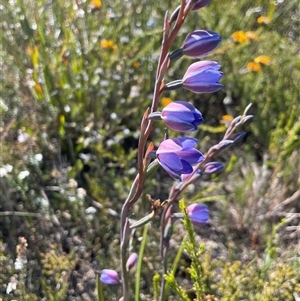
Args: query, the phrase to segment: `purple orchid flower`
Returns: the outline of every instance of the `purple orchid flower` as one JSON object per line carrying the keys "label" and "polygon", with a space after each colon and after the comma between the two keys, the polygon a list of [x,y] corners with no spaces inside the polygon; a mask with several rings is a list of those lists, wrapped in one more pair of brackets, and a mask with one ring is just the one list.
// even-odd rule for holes
{"label": "purple orchid flower", "polygon": [[202,114],[191,104],[187,102],[183,101],[176,101],[169,104],[162,110],[161,117],[169,128],[173,129],[172,130],[184,132],[193,131],[197,130],[199,124],[203,122]]}
{"label": "purple orchid flower", "polygon": [[209,30],[196,30],[189,34],[186,38],[182,47],[183,53],[184,54],[190,57],[195,58],[199,58],[204,56],[208,54],[214,50],[218,45],[220,43],[221,39],[220,35],[213,31]]}
{"label": "purple orchid flower", "polygon": [[187,211],[191,220],[192,223],[197,226],[202,225],[207,223],[209,217],[209,213],[208,208],[205,204],[197,203],[196,204],[192,204],[187,207]]}
{"label": "purple orchid flower", "polygon": [[184,55],[188,56],[192,58],[199,58],[207,55],[213,51],[217,47],[221,40],[220,35],[213,31],[209,30],[196,30],[189,34],[186,38],[181,48],[177,49],[171,53],[169,57],[171,61],[176,61]]}
{"label": "purple orchid flower", "polygon": [[222,76],[222,72],[220,70],[219,72],[220,66],[217,62],[213,61],[199,61],[190,65],[185,74],[182,80],[176,80],[168,83],[164,86],[163,90],[174,90],[183,87],[195,93],[212,93],[217,91],[223,87],[219,82]]}
{"label": "purple orchid flower", "polygon": [[158,148],[156,154],[160,165],[174,178],[180,180],[182,174],[190,174],[193,170],[192,165],[204,160],[202,153],[194,148],[198,140],[194,138],[181,137],[179,138],[167,139],[162,142]]}
{"label": "purple orchid flower", "polygon": [[212,93],[217,91],[224,86],[218,82],[222,76],[222,72],[219,72],[220,66],[217,62],[211,61],[200,61],[190,65],[184,76],[182,80],[183,87],[195,93]]}
{"label": "purple orchid flower", "polygon": [[119,279],[118,273],[114,270],[108,269],[104,269],[101,274],[100,279],[100,280],[102,283],[111,285],[115,284],[119,284],[120,280]]}
{"label": "purple orchid flower", "polygon": [[[207,205],[200,203],[196,203],[188,206],[186,209],[190,219],[194,226],[201,226],[207,223],[208,222],[209,214],[208,208]],[[176,218],[182,218],[185,216],[181,213],[173,213],[173,215],[172,216]]]}

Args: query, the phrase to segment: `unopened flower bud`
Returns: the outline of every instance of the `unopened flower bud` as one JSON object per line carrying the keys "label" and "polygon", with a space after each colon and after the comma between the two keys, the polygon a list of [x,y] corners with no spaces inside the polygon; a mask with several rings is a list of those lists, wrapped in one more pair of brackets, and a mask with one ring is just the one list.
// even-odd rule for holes
{"label": "unopened flower bud", "polygon": [[195,93],[212,93],[217,91],[224,86],[218,82],[222,76],[222,72],[219,71],[220,67],[219,63],[212,61],[200,61],[190,65],[183,78],[182,83],[183,87]]}
{"label": "unopened flower bud", "polygon": [[224,164],[219,162],[211,162],[207,163],[204,167],[204,173],[209,175],[214,174],[221,173],[224,169]]}
{"label": "unopened flower bud", "polygon": [[[207,205],[200,203],[195,203],[197,204],[192,204],[187,207],[186,209],[188,214],[191,221],[194,225],[199,226],[206,224],[208,222],[209,214],[209,213]],[[181,213],[173,213],[173,215],[172,216],[176,218],[182,218],[185,216]]]}
{"label": "unopened flower bud", "polygon": [[138,260],[138,256],[137,253],[132,253],[129,257],[126,264],[126,267],[128,271],[133,268],[136,264]]}
{"label": "unopened flower bud", "polygon": [[199,204],[194,204],[190,205],[187,207],[187,211],[191,220],[192,223],[197,226],[205,224],[208,222],[209,214],[208,208],[205,204],[197,203]]}
{"label": "unopened flower bud", "polygon": [[120,280],[119,279],[118,273],[114,270],[108,269],[104,269],[101,274],[100,279],[100,280],[102,283],[111,285],[115,284],[119,284]]}
{"label": "unopened flower bud", "polygon": [[191,104],[187,102],[183,101],[176,101],[169,104],[162,110],[161,117],[169,128],[176,131],[185,132],[193,131],[197,130],[199,124],[203,122],[202,114]]}
{"label": "unopened flower bud", "polygon": [[245,138],[247,134],[247,132],[240,132],[235,134],[230,138],[236,143],[243,141],[244,137]]}
{"label": "unopened flower bud", "polygon": [[213,31],[209,30],[196,30],[188,35],[185,40],[183,46],[182,45],[183,54],[193,58],[199,58],[209,54],[210,53],[217,47],[221,40],[221,39],[220,35]]}

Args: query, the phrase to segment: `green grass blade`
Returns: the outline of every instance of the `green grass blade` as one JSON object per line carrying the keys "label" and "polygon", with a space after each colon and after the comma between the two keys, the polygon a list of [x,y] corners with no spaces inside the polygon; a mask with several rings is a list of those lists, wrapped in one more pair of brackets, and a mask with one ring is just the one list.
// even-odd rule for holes
{"label": "green grass blade", "polygon": [[135,301],[139,301],[140,300],[139,295],[140,297],[140,283],[142,267],[143,257],[146,244],[148,228],[149,227],[148,225],[150,224],[146,224],[144,227],[142,243],[141,244],[139,254],[137,267],[136,274],[135,294]]}

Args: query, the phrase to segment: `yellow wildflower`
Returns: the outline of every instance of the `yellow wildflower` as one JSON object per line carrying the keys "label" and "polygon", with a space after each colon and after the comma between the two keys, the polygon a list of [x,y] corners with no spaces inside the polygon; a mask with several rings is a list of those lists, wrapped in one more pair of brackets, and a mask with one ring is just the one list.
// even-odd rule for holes
{"label": "yellow wildflower", "polygon": [[137,61],[132,63],[132,67],[135,69],[138,69],[140,65],[139,64]]}
{"label": "yellow wildflower", "polygon": [[168,104],[172,102],[172,99],[167,97],[163,97],[161,101],[161,103],[163,106],[167,106]]}
{"label": "yellow wildflower", "polygon": [[109,49],[113,50],[117,49],[117,47],[113,41],[112,40],[108,40],[104,39],[102,40],[101,41],[101,47],[105,49]]}
{"label": "yellow wildflower", "polygon": [[226,122],[231,121],[235,118],[234,117],[230,115],[223,115],[222,117],[222,121]]}
{"label": "yellow wildflower", "polygon": [[253,62],[249,62],[246,67],[247,69],[251,71],[258,72],[262,69],[261,68],[260,64],[252,61]]}
{"label": "yellow wildflower", "polygon": [[257,19],[257,23],[262,24],[269,24],[271,21],[270,17],[265,16],[261,16]]}
{"label": "yellow wildflower", "polygon": [[251,31],[249,31],[245,32],[245,33],[248,39],[255,41],[259,40],[258,39],[258,38],[255,32]]}
{"label": "yellow wildflower", "polygon": [[43,97],[43,92],[42,87],[40,83],[36,83],[34,87],[36,92],[39,99],[42,99]]}
{"label": "yellow wildflower", "polygon": [[220,123],[225,125],[225,127],[228,127],[231,122],[234,118],[233,116],[229,115],[223,115],[221,121],[220,119]]}
{"label": "yellow wildflower", "polygon": [[100,8],[102,4],[101,1],[102,0],[91,0],[91,2],[90,3],[93,8]]}
{"label": "yellow wildflower", "polygon": [[239,43],[244,43],[248,41],[248,38],[245,32],[243,31],[238,31],[234,32],[231,36],[233,40]]}
{"label": "yellow wildflower", "polygon": [[37,93],[42,93],[42,88],[40,84],[41,83],[36,83],[35,85],[35,89]]}
{"label": "yellow wildflower", "polygon": [[268,56],[266,55],[263,55],[256,57],[254,60],[255,63],[260,63],[266,65],[270,64],[271,60],[272,59]]}
{"label": "yellow wildflower", "polygon": [[33,51],[30,45],[29,44],[26,48],[26,51],[29,56],[31,56],[31,55]]}

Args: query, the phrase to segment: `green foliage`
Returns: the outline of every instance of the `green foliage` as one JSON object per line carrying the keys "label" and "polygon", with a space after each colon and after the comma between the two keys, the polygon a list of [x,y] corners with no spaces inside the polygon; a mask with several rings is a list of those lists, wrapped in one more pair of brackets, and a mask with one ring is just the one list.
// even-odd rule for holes
{"label": "green foliage", "polygon": [[176,283],[175,276],[172,274],[168,274],[164,276],[166,281],[169,286],[175,293],[180,299],[181,300],[186,301],[190,301],[190,299],[188,296],[187,292],[180,286]]}
{"label": "green foliage", "polygon": [[47,299],[53,301],[66,299],[69,283],[68,285],[68,280],[73,269],[76,263],[73,254],[68,255],[64,254],[59,255],[54,248],[53,251],[48,253],[42,254],[42,258],[41,262],[42,266],[42,276],[41,281],[42,289],[43,293]]}
{"label": "green foliage", "polygon": [[97,287],[96,285],[97,289],[97,295],[98,301],[104,301],[103,294],[103,287],[100,280],[100,276],[98,274],[96,281]]}
{"label": "green foliage", "polygon": [[188,237],[187,241],[185,243],[185,248],[187,252],[191,258],[191,267],[189,268],[189,272],[194,283],[193,286],[196,292],[197,300],[203,300],[204,284],[202,279],[203,277],[203,269],[201,264],[198,259],[201,254],[203,253],[204,249],[204,245],[200,245],[199,250],[196,243],[196,237],[192,223],[190,219],[186,210],[185,205],[182,199],[179,203],[180,210],[184,214],[183,223],[187,231]]}
{"label": "green foliage", "polygon": [[274,263],[268,271],[267,275],[263,278],[260,274],[261,272],[255,261],[243,266],[241,262],[227,263],[222,262],[222,280],[215,286],[218,286],[217,290],[218,294],[222,296],[222,300],[234,301],[243,300],[243,299],[256,301],[260,300],[267,301],[276,300],[280,301],[287,300],[294,300],[293,293],[295,292],[299,292],[300,289],[296,274],[294,269],[286,264],[282,263]]}
{"label": "green foliage", "polygon": [[[204,276],[202,264],[198,257],[204,253],[204,245],[201,245],[199,249],[196,242],[196,235],[193,226],[189,217],[187,213],[185,205],[183,199],[179,203],[180,210],[184,216],[182,221],[187,232],[187,239],[182,243],[184,248],[190,257],[191,261],[191,265],[188,271],[191,277],[193,284],[193,288],[195,291],[196,296],[196,300],[200,301],[204,300],[204,293],[205,289]],[[187,291],[182,288],[176,281],[175,277],[174,272],[169,272],[165,277],[167,284],[175,293],[182,300],[190,300],[189,296]]]}
{"label": "green foliage", "polygon": [[[180,209],[184,214],[183,223],[188,235],[187,240],[182,243],[191,261],[190,268],[187,269],[193,284],[193,289],[196,296],[195,300],[214,300],[237,301],[242,300],[257,301],[261,300],[265,301],[278,300],[276,301],[294,300],[293,293],[300,293],[299,275],[297,272],[297,265],[299,265],[299,259],[294,259],[295,263],[294,266],[280,260],[280,258],[274,250],[278,249],[278,237],[277,233],[278,229],[284,225],[284,221],[273,227],[272,235],[268,239],[267,245],[265,251],[266,257],[263,263],[259,258],[255,257],[249,262],[235,261],[230,258],[213,258],[211,253],[205,248],[205,244],[201,243],[199,248],[196,242],[196,234],[185,209],[184,202],[180,200]],[[168,273],[165,277],[169,286],[171,287],[180,300],[190,300],[188,296],[188,291],[177,284],[174,273]]]}
{"label": "green foliage", "polygon": [[142,243],[140,247],[138,258],[138,261],[136,271],[135,291],[135,300],[138,301],[140,300],[140,294],[141,278],[143,262],[144,255],[148,232],[148,225],[147,223],[144,227],[142,239]]}
{"label": "green foliage", "polygon": [[159,286],[160,276],[159,274],[155,274],[153,277],[153,299],[156,300],[160,300],[158,299],[159,297]]}

